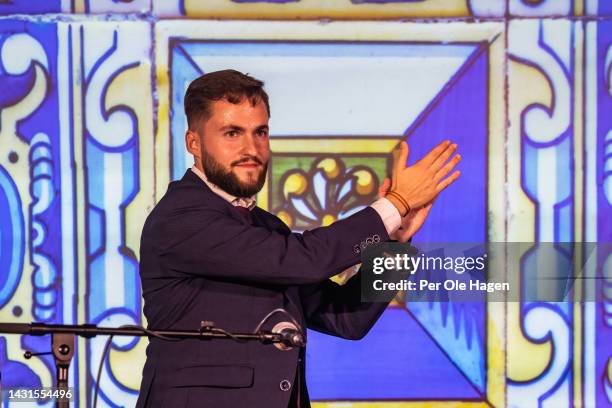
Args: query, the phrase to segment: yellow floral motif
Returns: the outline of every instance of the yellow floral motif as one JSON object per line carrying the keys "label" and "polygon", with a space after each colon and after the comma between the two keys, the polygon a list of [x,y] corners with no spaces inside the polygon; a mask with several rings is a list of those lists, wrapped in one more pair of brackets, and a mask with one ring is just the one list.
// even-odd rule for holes
{"label": "yellow floral motif", "polygon": [[303,195],[308,187],[308,181],[304,175],[300,173],[294,173],[288,176],[283,186],[283,193],[285,198],[292,194],[299,196]]}
{"label": "yellow floral motif", "polygon": [[320,161],[317,167],[323,169],[327,178],[332,179],[336,178],[340,173],[340,167],[335,159],[331,158],[327,158]]}
{"label": "yellow floral motif", "polygon": [[356,188],[357,193],[361,195],[367,195],[371,194],[374,189],[375,183],[374,177],[372,172],[365,170],[359,170],[354,172],[355,176],[357,177]]}
{"label": "yellow floral motif", "polygon": [[326,226],[366,205],[370,204],[375,197],[378,184],[378,178],[374,170],[363,165],[348,167],[340,157],[324,157],[315,160],[307,171],[299,168],[287,171],[282,178],[282,200],[280,206],[275,211],[284,222],[292,228],[312,227],[321,225]]}

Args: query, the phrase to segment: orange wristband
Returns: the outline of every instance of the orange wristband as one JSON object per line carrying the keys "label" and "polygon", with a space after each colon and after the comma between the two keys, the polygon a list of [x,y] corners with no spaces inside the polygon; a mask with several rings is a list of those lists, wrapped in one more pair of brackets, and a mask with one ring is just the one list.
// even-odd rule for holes
{"label": "orange wristband", "polygon": [[405,198],[395,191],[388,191],[386,195],[390,195],[397,199],[404,207],[406,211],[405,212],[402,216],[403,217],[407,215],[411,210],[411,208]]}

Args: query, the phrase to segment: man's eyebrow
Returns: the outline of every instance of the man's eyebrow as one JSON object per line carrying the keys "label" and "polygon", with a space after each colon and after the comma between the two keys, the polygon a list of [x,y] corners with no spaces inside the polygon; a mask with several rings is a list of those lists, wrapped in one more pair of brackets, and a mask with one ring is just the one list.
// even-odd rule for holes
{"label": "man's eyebrow", "polygon": [[224,131],[228,130],[241,131],[245,131],[245,129],[237,125],[235,125],[229,124],[231,125],[226,125],[220,128],[220,130]]}
{"label": "man's eyebrow", "polygon": [[256,128],[258,130],[269,130],[269,126],[264,124],[265,125],[261,125]]}

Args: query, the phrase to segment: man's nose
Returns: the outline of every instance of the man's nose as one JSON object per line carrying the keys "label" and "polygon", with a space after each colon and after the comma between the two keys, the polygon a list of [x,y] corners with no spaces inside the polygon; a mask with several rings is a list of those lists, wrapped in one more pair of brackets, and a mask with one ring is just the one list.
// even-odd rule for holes
{"label": "man's nose", "polygon": [[254,156],[257,156],[257,150],[255,141],[254,136],[250,134],[246,134],[242,139],[242,145],[241,152],[242,154],[246,154]]}

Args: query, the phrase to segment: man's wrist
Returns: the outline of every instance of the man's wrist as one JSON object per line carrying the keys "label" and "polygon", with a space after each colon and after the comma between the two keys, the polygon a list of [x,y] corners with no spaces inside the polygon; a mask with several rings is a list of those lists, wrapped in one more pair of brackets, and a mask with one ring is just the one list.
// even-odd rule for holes
{"label": "man's wrist", "polygon": [[401,217],[401,215],[404,210],[402,205],[395,197],[387,195],[385,197],[397,210],[400,215]]}
{"label": "man's wrist", "polygon": [[393,235],[401,225],[402,220],[401,219],[400,213],[392,202],[386,198],[381,198],[374,202],[371,206],[379,215],[384,225],[388,235]]}
{"label": "man's wrist", "polygon": [[393,191],[389,191],[384,197],[391,202],[395,207],[398,211],[401,217],[405,216],[409,213],[410,209],[409,205],[408,205],[406,200],[398,193]]}

